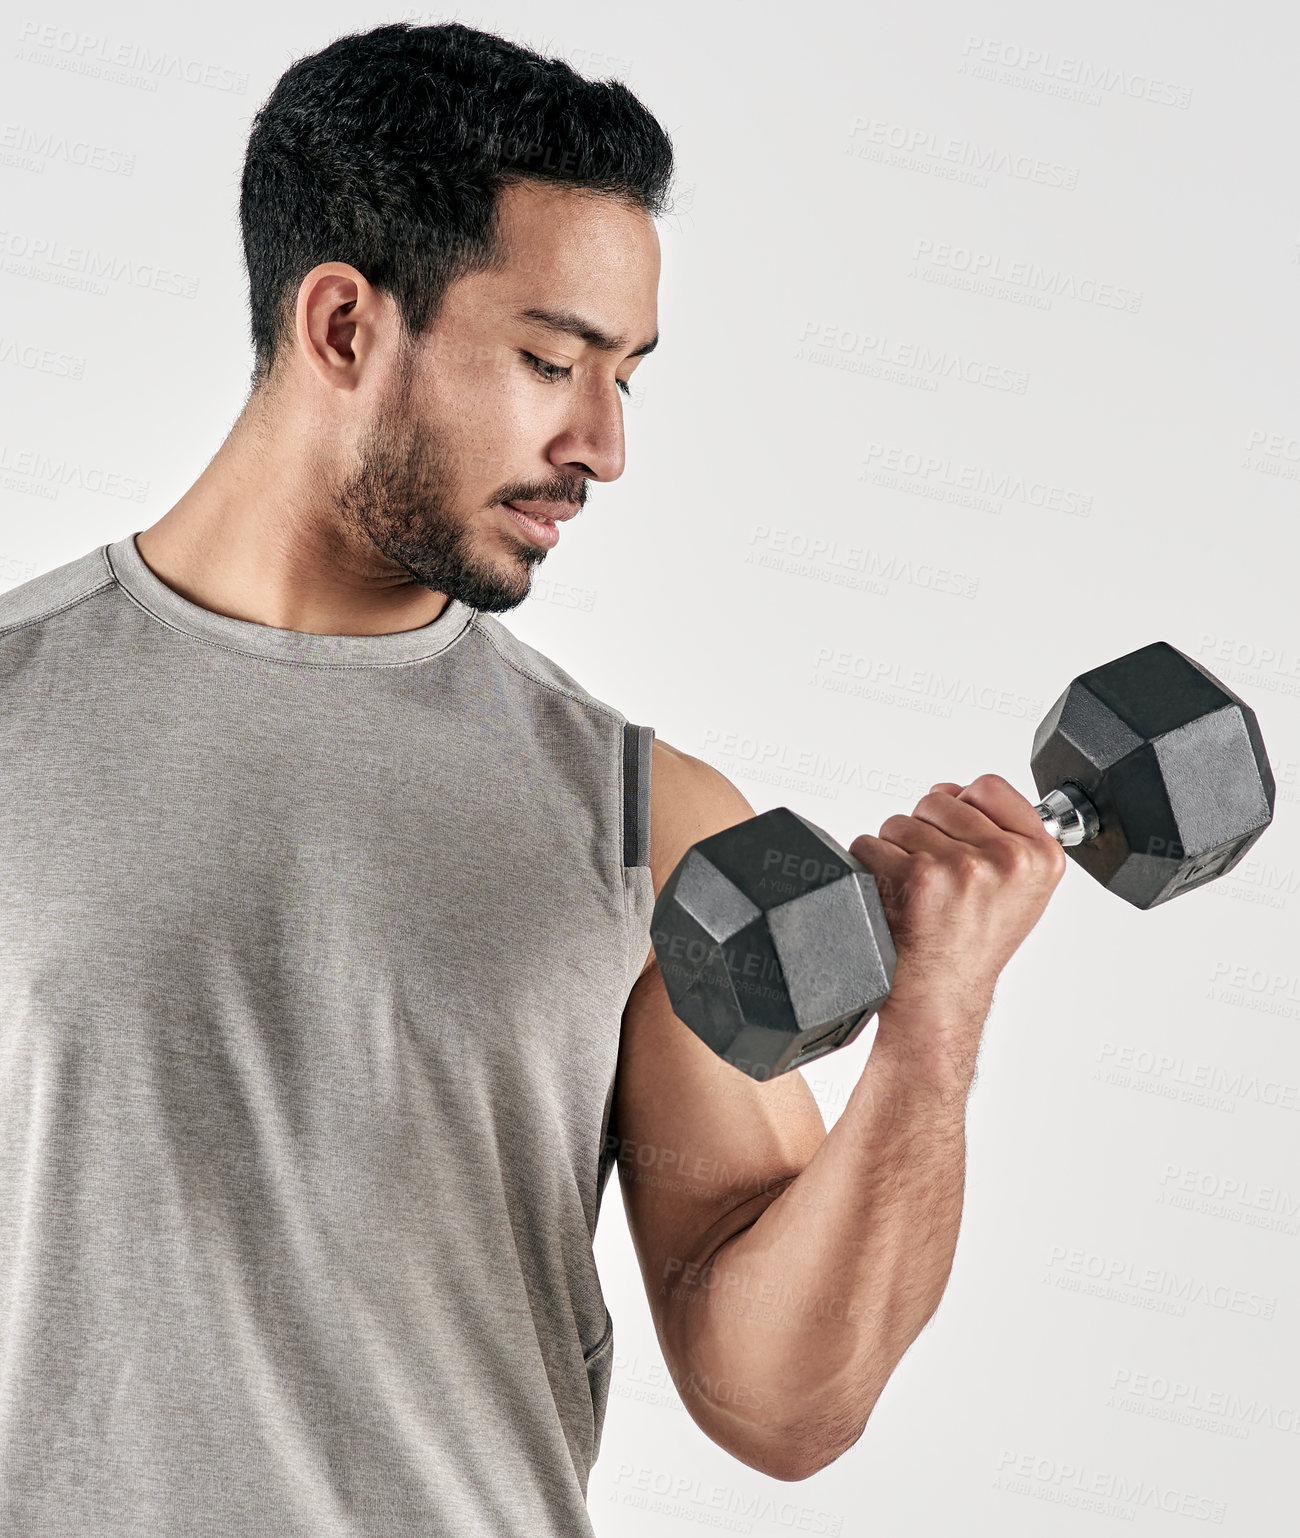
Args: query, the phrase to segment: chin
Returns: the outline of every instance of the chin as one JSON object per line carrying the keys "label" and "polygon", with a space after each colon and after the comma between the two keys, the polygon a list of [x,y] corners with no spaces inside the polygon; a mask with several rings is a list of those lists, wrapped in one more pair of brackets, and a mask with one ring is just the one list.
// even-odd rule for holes
{"label": "chin", "polygon": [[455,596],[472,607],[485,612],[505,612],[517,607],[530,595],[532,584],[532,572],[536,562],[526,557],[516,557],[503,564],[492,563],[464,573],[464,580]]}

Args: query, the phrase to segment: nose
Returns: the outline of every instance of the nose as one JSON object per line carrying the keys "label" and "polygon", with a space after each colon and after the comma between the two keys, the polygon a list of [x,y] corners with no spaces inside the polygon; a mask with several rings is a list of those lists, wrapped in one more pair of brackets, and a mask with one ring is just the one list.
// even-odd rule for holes
{"label": "nose", "polygon": [[554,465],[582,471],[590,479],[605,482],[620,478],[625,466],[625,442],[621,398],[612,380],[608,384],[575,393],[572,409],[562,431],[552,441],[549,458]]}

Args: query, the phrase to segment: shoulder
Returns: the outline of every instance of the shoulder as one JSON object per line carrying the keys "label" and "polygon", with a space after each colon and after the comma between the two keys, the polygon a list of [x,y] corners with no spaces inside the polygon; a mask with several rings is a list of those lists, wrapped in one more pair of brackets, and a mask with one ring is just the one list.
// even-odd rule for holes
{"label": "shoulder", "polygon": [[[741,791],[718,768],[657,738],[653,740],[651,766],[650,863],[655,897],[692,844],[757,815]],[[642,975],[654,961],[652,950],[642,968]]]}
{"label": "shoulder", "polygon": [[489,645],[500,660],[518,677],[597,713],[606,715],[621,725],[625,719],[613,706],[595,696],[570,673],[548,656],[519,638],[494,615],[476,610],[470,628],[471,632]]}
{"label": "shoulder", "polygon": [[46,620],[68,609],[103,589],[114,585],[115,580],[102,547],[97,547],[79,558],[39,574],[0,593],[0,636]]}
{"label": "shoulder", "polygon": [[651,790],[651,862],[657,891],[688,848],[702,838],[756,815],[742,792],[720,770],[656,737],[652,749]]}

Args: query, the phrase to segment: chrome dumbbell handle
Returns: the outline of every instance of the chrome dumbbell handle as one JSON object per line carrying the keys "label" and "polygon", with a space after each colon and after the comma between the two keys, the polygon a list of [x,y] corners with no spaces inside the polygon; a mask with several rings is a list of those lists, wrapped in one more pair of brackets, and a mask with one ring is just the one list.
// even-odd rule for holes
{"label": "chrome dumbbell handle", "polygon": [[1043,822],[1047,832],[1066,848],[1092,839],[1099,832],[1100,821],[1095,807],[1080,788],[1067,781],[1060,787],[1049,792],[1035,808]]}

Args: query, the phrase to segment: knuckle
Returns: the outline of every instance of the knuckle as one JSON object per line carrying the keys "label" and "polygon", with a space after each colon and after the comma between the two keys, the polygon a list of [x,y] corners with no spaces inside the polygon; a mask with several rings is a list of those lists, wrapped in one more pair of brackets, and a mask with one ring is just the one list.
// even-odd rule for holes
{"label": "knuckle", "polygon": [[1003,839],[993,846],[991,856],[992,862],[1001,879],[1008,881],[1022,881],[1028,878],[1033,872],[1035,862],[1032,853],[1022,840]]}
{"label": "knuckle", "polygon": [[959,884],[964,887],[986,882],[991,874],[989,863],[976,850],[961,850],[954,855],[952,862],[953,874]]}
{"label": "knuckle", "polygon": [[923,898],[933,897],[943,890],[947,881],[947,876],[941,863],[928,853],[915,854],[908,879],[908,884],[914,893]]}

